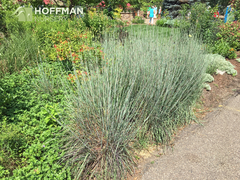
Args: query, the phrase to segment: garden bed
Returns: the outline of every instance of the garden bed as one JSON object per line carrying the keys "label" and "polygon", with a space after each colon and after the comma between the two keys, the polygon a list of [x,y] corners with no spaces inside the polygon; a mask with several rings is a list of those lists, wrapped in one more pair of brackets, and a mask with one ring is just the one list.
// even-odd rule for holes
{"label": "garden bed", "polygon": [[[217,107],[219,104],[229,97],[235,94],[236,93],[240,93],[240,63],[239,63],[235,60],[227,60],[230,62],[234,65],[238,73],[238,75],[234,77],[225,73],[222,75],[219,74],[214,76],[214,81],[211,83],[209,83],[212,89],[210,90],[212,91],[208,91],[204,89],[203,94],[201,99],[204,107],[213,108]],[[240,58],[240,52],[238,52],[238,57],[236,58]]]}

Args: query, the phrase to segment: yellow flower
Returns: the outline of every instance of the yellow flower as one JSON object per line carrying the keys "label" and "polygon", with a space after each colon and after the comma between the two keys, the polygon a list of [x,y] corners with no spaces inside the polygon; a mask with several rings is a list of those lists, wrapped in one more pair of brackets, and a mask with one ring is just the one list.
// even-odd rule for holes
{"label": "yellow flower", "polygon": [[191,37],[193,36],[189,34],[189,37]]}

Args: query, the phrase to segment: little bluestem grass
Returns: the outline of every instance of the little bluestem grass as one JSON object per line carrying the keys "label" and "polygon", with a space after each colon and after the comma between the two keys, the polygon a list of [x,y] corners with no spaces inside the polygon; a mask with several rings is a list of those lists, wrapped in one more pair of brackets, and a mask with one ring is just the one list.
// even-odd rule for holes
{"label": "little bluestem grass", "polygon": [[185,36],[175,31],[166,37],[164,34],[158,33],[149,28],[143,35],[140,30],[138,34],[130,30],[128,38],[120,42],[116,37],[107,37],[102,45],[104,53],[104,65],[101,67],[96,67],[89,72],[80,79],[77,78],[74,85],[68,82],[64,75],[59,75],[66,100],[65,106],[68,117],[57,121],[64,127],[67,132],[65,136],[62,140],[63,145],[62,149],[65,154],[62,159],[66,166],[70,166],[76,179],[86,179],[92,177],[99,179],[124,179],[128,173],[133,173],[135,162],[134,148],[133,144],[137,141],[138,134],[151,134],[153,139],[158,143],[167,143],[177,126],[188,123],[192,120],[193,115],[192,110],[193,105],[200,95],[203,88],[204,76],[207,64],[200,43],[193,37]]}

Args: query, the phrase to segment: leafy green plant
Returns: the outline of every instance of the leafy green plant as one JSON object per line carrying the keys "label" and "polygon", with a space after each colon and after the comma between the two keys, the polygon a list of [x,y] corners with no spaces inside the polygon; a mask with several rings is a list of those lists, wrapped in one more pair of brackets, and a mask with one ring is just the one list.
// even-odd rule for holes
{"label": "leafy green plant", "polygon": [[231,49],[229,45],[225,40],[221,39],[217,41],[212,49],[212,53],[222,55],[224,57],[228,57],[229,59],[233,59],[237,57],[237,56],[234,49],[232,47]]}
{"label": "leafy green plant", "polygon": [[156,26],[158,26],[163,27],[164,25],[167,21],[167,19],[165,18],[161,18],[161,19],[156,21]]}
{"label": "leafy green plant", "polygon": [[236,21],[232,23],[227,23],[223,25],[220,26],[220,31],[217,35],[218,38],[220,39],[224,39],[224,41],[228,43],[230,47],[238,50],[240,49],[240,31],[239,33],[240,27],[240,22]]}
{"label": "leafy green plant", "polygon": [[91,69],[94,66],[101,66],[101,62],[103,57],[103,54],[100,48],[101,48],[99,43],[92,41],[92,34],[88,32],[81,34],[77,31],[72,30],[68,32],[54,32],[46,34],[46,43],[51,47],[45,48],[44,54],[45,52],[46,57],[53,61],[59,60],[62,61],[67,61],[71,59],[73,59],[72,64],[72,66],[74,66],[79,70],[83,70],[85,69],[83,67],[87,64],[92,65]]}
{"label": "leafy green plant", "polygon": [[[68,169],[63,169],[63,165],[58,163],[59,159],[63,156],[61,149],[62,145],[58,142],[63,137],[62,127],[56,123],[57,119],[64,116],[65,109],[59,106],[63,100],[62,92],[60,87],[56,85],[52,86],[51,93],[48,91],[35,89],[36,86],[31,81],[33,76],[38,83],[37,86],[42,85],[36,80],[42,78],[39,74],[39,70],[35,68],[31,70],[29,66],[28,69],[21,70],[21,73],[14,73],[10,75],[6,75],[0,79],[1,89],[0,97],[4,97],[4,101],[0,101],[0,124],[1,122],[0,131],[0,158],[0,170],[1,168],[0,178],[13,179],[37,179],[41,178],[56,179],[72,179],[71,175]],[[47,66],[53,74],[47,74],[52,76],[59,71],[59,67],[54,64]]]}
{"label": "leafy green plant", "polygon": [[109,20],[107,16],[102,13],[99,13],[95,12],[91,14],[85,14],[87,15],[83,17],[83,21],[89,29],[90,30],[92,31],[95,36],[97,36],[101,34],[109,25],[110,22],[111,24],[111,20]]}
{"label": "leafy green plant", "polygon": [[132,23],[139,24],[144,24],[144,19],[141,18],[143,17],[137,16],[132,20]]}
{"label": "leafy green plant", "polygon": [[[47,48],[52,47],[52,42],[47,41],[46,36],[47,35],[53,35],[57,36],[60,35],[56,33],[61,32],[71,32],[72,30],[81,34],[82,32],[83,34],[86,29],[86,25],[81,18],[79,20],[78,18],[59,20],[52,21],[51,18],[53,17],[47,17],[47,19],[42,21],[40,21],[37,19],[40,19],[41,20],[42,16],[45,18],[45,16],[42,15],[34,15],[34,22],[33,20],[28,28],[34,35],[43,46],[47,46]],[[51,44],[50,45],[46,43],[48,42]]]}
{"label": "leafy green plant", "polygon": [[180,12],[181,15],[183,19],[187,20],[190,22],[190,26],[189,27],[194,30],[194,32],[198,34],[198,36],[202,38],[204,42],[210,44],[214,44],[217,38],[216,35],[217,34],[219,30],[218,26],[219,26],[221,22],[219,19],[215,18],[214,17],[214,12],[218,11],[217,6],[216,6],[212,8],[207,8],[207,5],[204,3],[200,3],[198,2],[191,6],[191,7],[187,5],[183,5],[183,9]]}
{"label": "leafy green plant", "polygon": [[4,175],[7,175],[11,173],[16,167],[22,167],[26,164],[25,163],[21,158],[22,158],[22,154],[24,150],[28,143],[28,138],[21,133],[21,128],[13,124],[7,124],[5,119],[3,122],[0,122],[1,127],[0,142],[0,166],[7,170],[8,173]]}

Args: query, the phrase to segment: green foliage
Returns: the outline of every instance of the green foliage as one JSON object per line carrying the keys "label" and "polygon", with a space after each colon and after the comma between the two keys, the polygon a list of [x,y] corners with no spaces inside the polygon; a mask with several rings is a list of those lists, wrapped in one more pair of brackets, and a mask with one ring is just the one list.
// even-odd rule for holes
{"label": "green foliage", "polygon": [[[53,179],[72,179],[68,169],[63,169],[63,165],[58,163],[63,154],[61,150],[62,145],[59,142],[63,135],[61,127],[57,125],[56,120],[64,115],[64,108],[59,106],[63,100],[63,96],[60,86],[52,86],[51,94],[47,94],[42,91],[36,91],[31,80],[31,76],[34,76],[38,86],[41,84],[37,80],[42,78],[39,74],[39,69],[32,69],[31,71],[25,69],[19,74],[6,75],[1,80],[0,78],[1,90],[0,96],[4,97],[4,101],[0,101],[0,124],[1,122],[0,131],[0,170],[1,168],[0,178],[5,179],[40,179],[44,178]],[[52,75],[59,71],[59,66],[54,65],[47,65],[48,69],[52,72]]]}
{"label": "green foliage", "polygon": [[113,15],[114,19],[120,19],[121,18],[121,14],[122,10],[121,8],[115,8],[114,11]]}
{"label": "green foliage", "polygon": [[144,19],[141,18],[143,17],[137,16],[132,20],[132,23],[137,24],[144,24]]}
{"label": "green foliage", "polygon": [[226,57],[230,59],[233,59],[237,57],[235,50],[229,46],[229,45],[225,40],[221,39],[217,41],[212,49],[212,53],[222,55],[224,57]]}
{"label": "green foliage", "polygon": [[87,15],[83,17],[83,21],[86,25],[93,33],[96,36],[102,33],[110,24],[108,24],[112,21],[110,20],[109,20],[107,16],[102,13],[99,13],[95,12],[91,14],[85,14]]}
{"label": "green foliage", "polygon": [[164,11],[163,12],[163,17],[167,19],[167,20],[171,19],[169,16],[169,12],[170,11],[166,10]]}
{"label": "green foliage", "polygon": [[[34,35],[35,36],[36,36],[40,43],[42,43],[43,46],[47,46],[47,48],[52,47],[52,46],[54,42],[50,42],[50,44],[48,44],[49,40],[47,38],[46,40],[46,35],[51,35],[55,34],[55,36],[58,36],[57,32],[63,32],[68,33],[66,32],[76,31],[76,29],[79,33],[83,33],[86,29],[86,26],[82,19],[75,18],[71,20],[69,19],[52,21],[48,20],[44,21],[37,21],[37,16],[36,18],[35,16],[36,21],[33,21],[31,25],[31,26],[28,27],[29,31],[30,29]],[[38,18],[40,19],[43,17],[39,16]],[[51,18],[51,17],[52,16],[48,17]]]}
{"label": "green foliage", "polygon": [[[207,68],[206,73],[212,75],[216,74],[216,72],[218,68],[217,64],[209,64]],[[206,82],[208,82],[207,80]]]}
{"label": "green foliage", "polygon": [[233,68],[236,68],[222,56],[218,54],[208,54],[206,55],[206,59],[208,62],[208,67],[209,69],[213,68],[217,69],[216,68],[222,71],[226,71],[227,73],[232,75],[235,76],[237,75],[237,71]]}
{"label": "green foliage", "polygon": [[[210,44],[214,44],[217,38],[216,35],[219,30],[218,27],[220,24],[220,20],[216,18],[214,18],[214,12],[218,11],[217,6],[212,8],[207,8],[207,5],[203,3],[196,3],[190,7],[191,6],[183,4],[181,12],[180,13],[183,19],[188,20],[190,23],[190,27],[202,38],[204,42]],[[191,13],[188,17],[188,13],[191,12]]]}
{"label": "green foliage", "polygon": [[168,27],[173,28],[171,27],[177,28],[181,27],[181,29],[188,29],[189,27],[187,23],[189,23],[185,20],[179,19],[171,19],[161,18],[161,19],[156,21],[156,25],[162,27]]}
{"label": "green foliage", "polygon": [[167,19],[165,18],[161,18],[161,19],[156,21],[156,26],[163,27],[164,27],[164,26],[167,21]]}
{"label": "green foliage", "polygon": [[5,32],[7,31],[6,26],[6,17],[8,13],[8,15],[10,14],[9,11],[12,12],[15,10],[19,7],[19,4],[17,3],[13,3],[13,1],[9,0],[1,0],[0,3],[0,31]]}
{"label": "green foliage", "polygon": [[36,64],[36,60],[38,51],[38,45],[39,45],[36,39],[31,36],[31,34],[24,33],[24,34],[16,36],[12,34],[9,38],[3,40],[1,45],[0,46],[0,68],[1,72],[0,73],[0,77],[8,73],[18,72],[28,65],[32,65]]}
{"label": "green foliage", "polygon": [[232,23],[227,23],[221,26],[220,27],[220,31],[217,35],[218,38],[223,39],[224,39],[224,41],[228,43],[230,47],[238,50],[240,49],[240,22],[236,21]]}
{"label": "green foliage", "polygon": [[45,47],[43,52],[45,53],[46,57],[53,61],[59,60],[63,61],[64,60],[73,60],[72,62],[78,70],[84,70],[83,68],[86,64],[90,64],[93,66],[101,66],[102,52],[100,48],[100,43],[92,41],[92,39],[93,35],[91,33],[87,32],[83,34],[80,32],[76,30],[70,30],[66,32],[54,31],[53,31],[46,33],[45,38],[46,36],[45,43],[43,43],[47,46]]}
{"label": "green foliage", "polygon": [[214,81],[214,79],[212,75],[207,73],[205,73],[204,82],[210,82]]}
{"label": "green foliage", "polygon": [[17,126],[13,124],[7,124],[5,119],[3,122],[0,122],[1,131],[0,138],[0,166],[7,169],[5,173],[7,173],[4,175],[7,175],[11,172],[17,167],[22,167],[26,164],[25,163],[21,158],[22,158],[22,154],[29,140],[29,138],[24,136],[21,132],[21,129]]}
{"label": "green foliage", "polygon": [[234,0],[230,1],[232,5],[232,7],[231,5],[232,10],[230,14],[231,17],[230,18],[228,22],[233,22],[235,20],[240,20],[240,11],[239,13],[240,7],[240,1],[238,0]]}
{"label": "green foliage", "polygon": [[210,85],[206,83],[204,83],[204,88],[206,88],[206,90],[210,91],[211,89]]}

